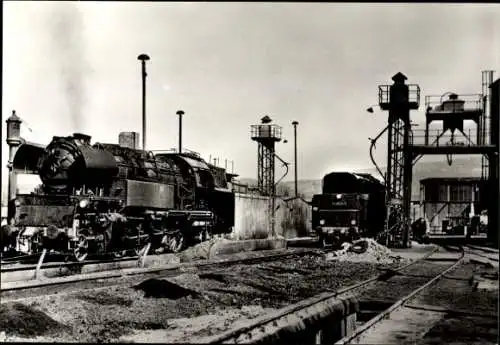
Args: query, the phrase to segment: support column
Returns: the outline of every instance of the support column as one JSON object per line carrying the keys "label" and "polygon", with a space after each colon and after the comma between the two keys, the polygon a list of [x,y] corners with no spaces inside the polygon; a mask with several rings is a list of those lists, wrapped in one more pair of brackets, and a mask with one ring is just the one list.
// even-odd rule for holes
{"label": "support column", "polygon": [[425,144],[427,147],[429,140],[429,121],[426,120],[426,124],[425,137]]}
{"label": "support column", "polygon": [[499,156],[497,151],[488,155],[489,163],[489,167],[488,192],[488,235],[487,233],[488,240],[498,245],[499,237],[499,228],[500,224],[499,219],[499,192],[500,188],[499,177]]}
{"label": "support column", "polygon": [[[403,213],[405,216],[405,222],[403,232],[403,247],[411,248],[411,224],[410,213],[411,215],[412,180],[413,154],[407,150],[404,154],[404,178]],[[405,147],[408,148],[409,146],[409,128],[405,128]],[[409,127],[410,125],[408,122],[405,126]]]}

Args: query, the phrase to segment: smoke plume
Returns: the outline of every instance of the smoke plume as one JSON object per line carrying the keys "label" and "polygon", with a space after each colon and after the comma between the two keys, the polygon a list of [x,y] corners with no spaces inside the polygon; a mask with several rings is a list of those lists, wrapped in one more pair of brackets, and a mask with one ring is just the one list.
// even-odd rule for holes
{"label": "smoke plume", "polygon": [[70,122],[74,131],[82,131],[85,120],[86,89],[85,80],[85,74],[89,71],[85,53],[84,28],[83,15],[77,7],[79,5],[74,3],[60,2],[62,3],[54,3],[54,9],[50,11],[49,22],[52,47],[52,60],[57,66],[57,72],[60,76],[60,81],[63,88],[63,93],[69,112]]}

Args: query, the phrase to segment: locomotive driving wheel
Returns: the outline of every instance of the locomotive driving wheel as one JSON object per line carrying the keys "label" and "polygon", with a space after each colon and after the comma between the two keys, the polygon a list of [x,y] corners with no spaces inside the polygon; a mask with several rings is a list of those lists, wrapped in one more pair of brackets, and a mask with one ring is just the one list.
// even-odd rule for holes
{"label": "locomotive driving wheel", "polygon": [[138,256],[143,256],[147,247],[148,243],[145,243],[144,246],[140,247],[140,246],[134,248],[135,255]]}
{"label": "locomotive driving wheel", "polygon": [[172,234],[167,234],[163,237],[161,242],[170,252],[177,253],[181,251],[184,247],[185,240],[183,235],[180,231]]}
{"label": "locomotive driving wheel", "polygon": [[32,236],[30,240],[31,244],[30,242],[31,252],[33,253],[37,253],[42,251],[43,245],[42,231],[36,231]]}
{"label": "locomotive driving wheel", "polygon": [[122,249],[122,250],[115,251],[113,252],[113,256],[116,258],[121,258],[127,255],[127,251],[126,249]]}
{"label": "locomotive driving wheel", "polygon": [[80,262],[84,261],[88,255],[89,244],[87,239],[85,235],[81,235],[78,237],[78,241],[74,250],[74,255],[76,260]]}
{"label": "locomotive driving wheel", "polygon": [[327,236],[323,236],[325,235],[321,236],[320,235],[319,242],[320,248],[325,250],[330,249],[333,247],[333,242],[331,239],[329,242]]}

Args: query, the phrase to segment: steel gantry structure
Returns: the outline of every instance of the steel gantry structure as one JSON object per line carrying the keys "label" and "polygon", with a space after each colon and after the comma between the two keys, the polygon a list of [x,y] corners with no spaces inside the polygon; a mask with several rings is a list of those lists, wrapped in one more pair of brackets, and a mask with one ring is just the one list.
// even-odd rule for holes
{"label": "steel gantry structure", "polygon": [[[372,151],[377,139],[386,131],[388,132],[387,170],[385,176],[387,212],[385,230],[387,242],[394,246],[411,247],[411,229],[410,218],[413,165],[424,155],[445,155],[450,166],[454,155],[483,155],[482,170],[483,179],[487,179],[489,193],[488,216],[488,238],[496,243],[498,239],[499,173],[499,121],[500,115],[499,104],[500,92],[499,88],[500,78],[493,82],[493,71],[483,71],[482,78],[483,89],[481,94],[469,95],[461,95],[454,93],[446,93],[440,96],[426,96],[426,128],[422,132],[411,129],[410,110],[418,110],[420,102],[420,89],[418,85],[405,83],[407,78],[401,72],[393,76],[394,85],[379,85],[379,105],[382,110],[388,111],[388,125],[372,142],[370,153],[373,161]],[[477,128],[465,130],[463,123],[471,119]],[[430,124],[435,121],[441,121],[442,127],[437,130],[430,130]]]}

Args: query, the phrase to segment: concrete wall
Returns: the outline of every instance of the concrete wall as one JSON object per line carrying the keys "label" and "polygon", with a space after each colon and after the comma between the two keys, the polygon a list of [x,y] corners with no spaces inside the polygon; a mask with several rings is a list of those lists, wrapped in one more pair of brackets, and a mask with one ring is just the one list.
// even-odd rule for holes
{"label": "concrete wall", "polygon": [[236,239],[260,239],[268,237],[268,198],[262,196],[247,194],[235,193],[235,224],[233,233]]}
{"label": "concrete wall", "polygon": [[312,230],[311,222],[312,214],[312,207],[303,200],[301,199],[294,199],[286,201],[278,199],[276,203],[279,208],[276,212],[276,233],[286,238],[290,238],[307,236]]}
{"label": "concrete wall", "polygon": [[[242,240],[247,239],[258,239],[267,238],[269,234],[269,229],[268,206],[269,198],[261,196],[249,194],[235,193],[235,224],[233,234],[234,238]],[[276,217],[275,230],[277,235],[289,238],[307,235],[311,228],[311,208],[307,203],[300,199],[285,201],[281,199],[276,199]]]}

